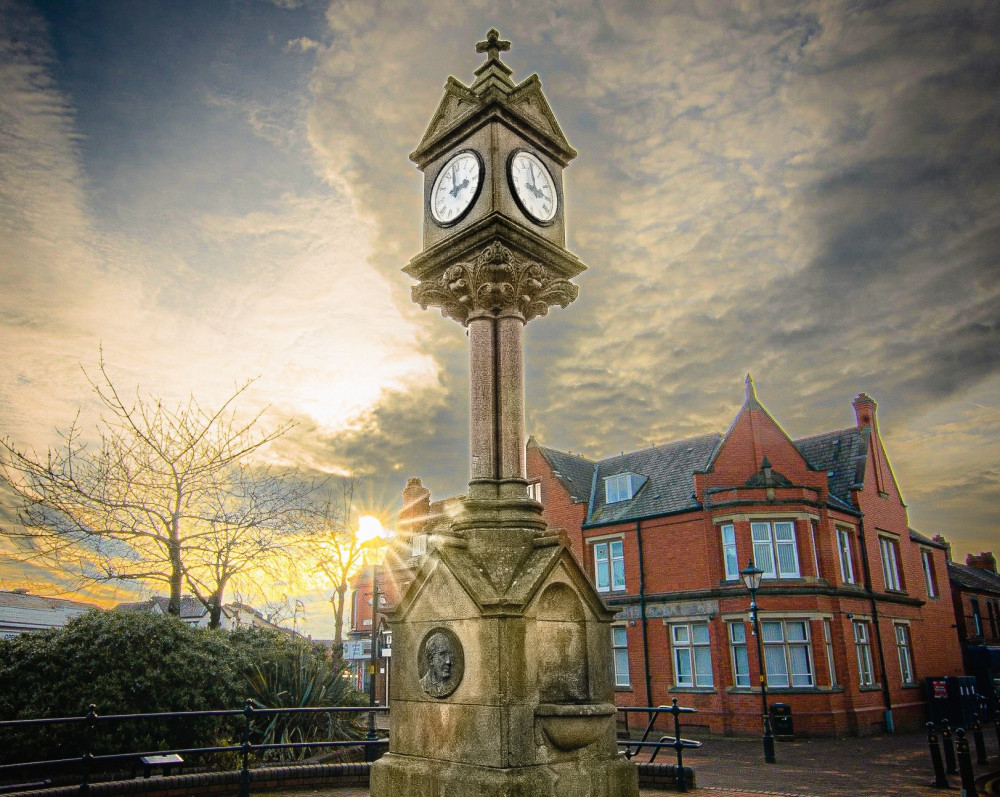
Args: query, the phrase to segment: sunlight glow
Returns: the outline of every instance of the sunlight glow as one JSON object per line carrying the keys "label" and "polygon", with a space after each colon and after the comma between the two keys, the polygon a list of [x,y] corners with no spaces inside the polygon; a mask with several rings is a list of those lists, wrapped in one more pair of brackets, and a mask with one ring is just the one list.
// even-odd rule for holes
{"label": "sunlight glow", "polygon": [[386,539],[388,535],[381,522],[377,517],[370,515],[364,515],[359,518],[356,538],[362,545],[372,541],[376,538]]}

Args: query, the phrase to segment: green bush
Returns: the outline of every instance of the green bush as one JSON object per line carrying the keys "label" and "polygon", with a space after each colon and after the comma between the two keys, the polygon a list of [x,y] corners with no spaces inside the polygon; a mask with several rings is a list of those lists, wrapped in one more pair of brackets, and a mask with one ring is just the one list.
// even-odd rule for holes
{"label": "green bush", "polygon": [[[326,662],[328,682],[335,670],[322,649],[305,642],[294,641],[279,632],[247,630],[232,633],[192,628],[177,618],[138,613],[92,611],[73,620],[64,628],[0,640],[0,720],[82,716],[90,703],[96,704],[98,715],[240,709],[247,697],[261,698],[251,687],[260,672],[287,671],[294,661]],[[93,749],[95,754],[220,746],[241,740],[243,717],[223,718],[140,720],[98,723]],[[0,763],[75,757],[82,753],[83,726],[63,725],[32,730],[0,731]],[[350,689],[329,698],[353,702]]]}

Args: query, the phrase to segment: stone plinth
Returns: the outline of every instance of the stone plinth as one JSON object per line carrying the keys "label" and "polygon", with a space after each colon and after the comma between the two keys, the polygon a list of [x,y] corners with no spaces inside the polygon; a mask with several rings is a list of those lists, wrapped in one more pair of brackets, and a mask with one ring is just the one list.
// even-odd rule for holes
{"label": "stone plinth", "polygon": [[[393,648],[390,703],[392,728],[389,753],[372,766],[372,795],[475,795],[485,797],[634,797],[638,790],[636,769],[617,752],[608,612],[560,539],[525,529],[522,546],[511,546],[505,534],[482,535],[474,541],[457,536],[441,539],[392,616]],[[446,645],[452,646],[440,660],[448,659],[435,685],[431,676],[431,647]]]}

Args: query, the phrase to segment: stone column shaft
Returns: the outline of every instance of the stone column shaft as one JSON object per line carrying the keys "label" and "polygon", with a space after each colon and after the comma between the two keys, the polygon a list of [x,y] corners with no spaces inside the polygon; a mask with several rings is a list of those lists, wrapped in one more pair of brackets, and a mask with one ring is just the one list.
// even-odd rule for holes
{"label": "stone column shaft", "polygon": [[[470,472],[473,491],[478,493],[483,481],[495,481],[498,475],[497,436],[496,332],[495,321],[491,316],[484,314],[470,319],[468,323],[470,354],[470,447],[471,459]],[[481,497],[494,497],[494,495],[484,495]]]}
{"label": "stone column shaft", "polygon": [[499,473],[501,497],[525,497],[526,470],[524,444],[525,422],[525,401],[523,347],[523,336],[524,322],[519,313],[511,312],[500,316],[496,322],[497,335],[498,371]]}

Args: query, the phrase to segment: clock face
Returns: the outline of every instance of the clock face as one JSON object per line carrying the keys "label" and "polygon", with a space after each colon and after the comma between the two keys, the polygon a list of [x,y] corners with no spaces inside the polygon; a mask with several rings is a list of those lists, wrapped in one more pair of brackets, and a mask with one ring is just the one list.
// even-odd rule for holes
{"label": "clock face", "polygon": [[526,151],[516,151],[510,159],[508,170],[510,183],[516,199],[524,212],[538,223],[547,224],[556,216],[558,201],[554,179],[548,169],[536,155]]}
{"label": "clock face", "polygon": [[458,222],[472,206],[478,196],[481,187],[483,170],[481,160],[476,152],[468,150],[459,153],[449,160],[438,173],[432,188],[429,202],[432,218],[442,226],[447,226]]}

